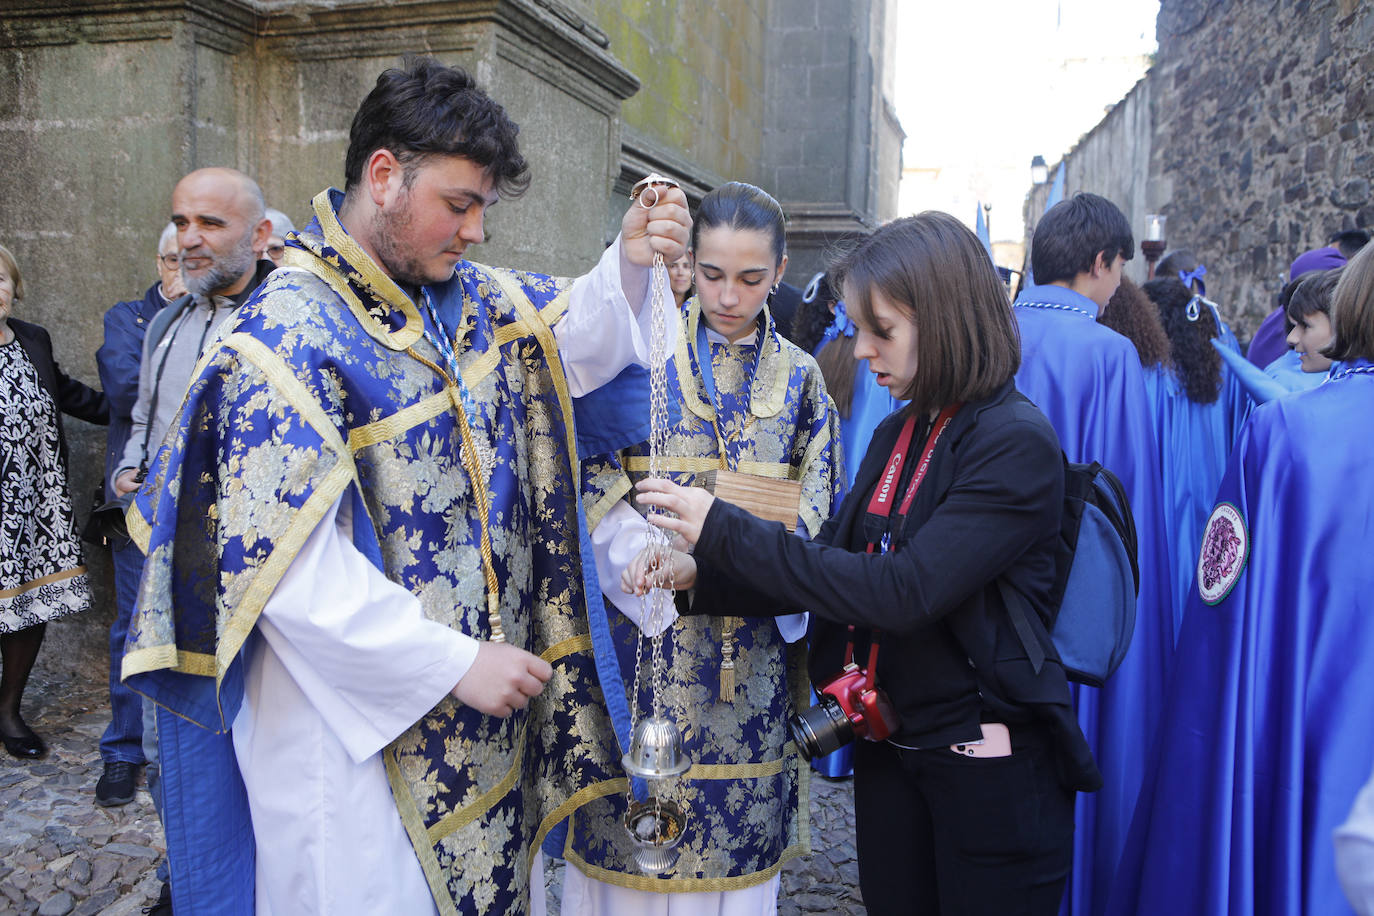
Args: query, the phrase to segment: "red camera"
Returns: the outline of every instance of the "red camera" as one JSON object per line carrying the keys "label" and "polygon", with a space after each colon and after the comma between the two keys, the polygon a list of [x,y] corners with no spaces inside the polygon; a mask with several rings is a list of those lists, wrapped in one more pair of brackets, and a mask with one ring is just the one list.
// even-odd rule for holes
{"label": "red camera", "polygon": [[898,729],[899,719],[886,694],[876,686],[876,669],[878,645],[876,632],[871,645],[868,668],[860,668],[853,660],[852,627],[844,669],[819,687],[819,703],[806,711],[789,718],[789,727],[794,741],[805,759],[823,756],[860,737],[873,741],[884,741]]}

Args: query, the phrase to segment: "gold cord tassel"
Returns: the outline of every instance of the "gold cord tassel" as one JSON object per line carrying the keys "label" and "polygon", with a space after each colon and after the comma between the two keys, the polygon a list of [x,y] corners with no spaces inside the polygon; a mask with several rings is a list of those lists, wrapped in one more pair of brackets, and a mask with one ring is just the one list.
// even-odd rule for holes
{"label": "gold cord tassel", "polygon": [[722,702],[733,702],[735,687],[735,632],[741,621],[736,617],[723,617],[721,621],[721,645],[722,661],[720,667],[719,695]]}

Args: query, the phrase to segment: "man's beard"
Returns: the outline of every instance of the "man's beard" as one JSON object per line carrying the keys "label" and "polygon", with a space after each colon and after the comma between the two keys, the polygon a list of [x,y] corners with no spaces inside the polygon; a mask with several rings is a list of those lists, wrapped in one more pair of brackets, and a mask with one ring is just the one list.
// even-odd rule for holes
{"label": "man's beard", "polygon": [[[182,270],[182,283],[190,294],[199,297],[214,295],[234,285],[252,266],[254,259],[251,243],[251,233],[244,236],[233,250],[222,256],[211,255],[211,263],[208,269],[198,276],[191,276]],[[184,249],[181,254],[183,259],[187,256]]]}
{"label": "man's beard", "polygon": [[381,267],[400,286],[418,287],[447,280],[449,276],[432,276],[426,273],[423,262],[405,247],[404,239],[412,222],[412,218],[408,191],[392,211],[379,210],[373,246]]}

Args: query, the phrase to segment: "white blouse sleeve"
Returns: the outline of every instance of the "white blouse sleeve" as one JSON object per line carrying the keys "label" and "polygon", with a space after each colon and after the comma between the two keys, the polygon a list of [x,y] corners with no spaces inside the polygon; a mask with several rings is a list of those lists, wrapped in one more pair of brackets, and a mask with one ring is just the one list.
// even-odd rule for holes
{"label": "white blouse sleeve", "polygon": [[[666,612],[659,626],[646,630],[643,618],[647,603],[644,598],[625,593],[620,587],[621,574],[647,543],[649,523],[623,500],[613,506],[591,534],[599,578],[603,592],[616,608],[651,637],[667,630],[678,617],[672,598],[666,601]],[[805,613],[775,617],[776,625],[785,642],[792,643],[806,636],[809,616]]]}
{"label": "white blouse sleeve", "polygon": [[[646,292],[637,314],[631,308],[622,287],[621,268],[621,239],[617,240],[606,249],[595,268],[575,281],[569,293],[569,308],[553,328],[572,395],[581,396],[612,380],[631,363],[647,367],[652,325],[652,281],[645,284]],[[678,313],[668,283],[666,269],[659,269],[664,299],[667,339],[674,342],[679,332]],[[646,271],[650,268],[632,268]]]}
{"label": "white blouse sleeve", "polygon": [[599,580],[604,594],[618,610],[637,625],[650,638],[669,629],[678,616],[671,595],[664,594],[665,611],[657,626],[648,629],[643,618],[648,608],[648,598],[627,594],[620,588],[621,574],[646,545],[649,533],[649,523],[623,500],[615,504],[591,533]]}
{"label": "white blouse sleeve", "polygon": [[1358,916],[1374,916],[1374,774],[1358,794],[1347,821],[1334,831],[1336,870],[1346,896]]}

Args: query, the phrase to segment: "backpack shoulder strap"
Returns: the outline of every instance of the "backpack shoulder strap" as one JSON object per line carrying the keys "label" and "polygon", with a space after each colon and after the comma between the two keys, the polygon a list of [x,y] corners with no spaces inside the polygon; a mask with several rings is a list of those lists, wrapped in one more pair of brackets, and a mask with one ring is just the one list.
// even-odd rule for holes
{"label": "backpack shoulder strap", "polygon": [[1045,651],[1033,628],[1030,618],[1035,613],[1028,600],[1002,576],[996,581],[1014,629],[1025,651],[1035,674],[1040,674],[1046,659]]}

